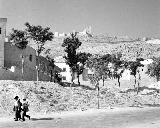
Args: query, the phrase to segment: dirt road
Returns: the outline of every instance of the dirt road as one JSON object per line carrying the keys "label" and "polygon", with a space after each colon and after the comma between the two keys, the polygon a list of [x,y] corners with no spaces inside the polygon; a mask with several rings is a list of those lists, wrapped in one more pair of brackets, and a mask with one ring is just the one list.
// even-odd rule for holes
{"label": "dirt road", "polygon": [[154,107],[156,108],[123,108],[119,109],[117,108],[108,110],[91,110],[82,112],[68,113],[50,115],[38,117],[38,116],[32,117],[32,118],[29,122],[28,120],[24,122],[15,122],[10,119],[0,119],[0,128],[160,128],[160,108]]}

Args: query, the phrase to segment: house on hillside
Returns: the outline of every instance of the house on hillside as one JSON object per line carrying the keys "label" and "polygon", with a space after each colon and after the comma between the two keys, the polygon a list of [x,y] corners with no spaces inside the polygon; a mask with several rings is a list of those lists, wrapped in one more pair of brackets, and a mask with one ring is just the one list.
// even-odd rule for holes
{"label": "house on hillside", "polygon": [[[0,18],[0,80],[19,80],[34,81],[38,78],[36,78],[37,74],[37,68],[36,70],[38,57],[36,55],[36,50],[29,46],[28,45],[25,49],[21,49],[7,39],[8,40],[5,40],[6,36],[6,28],[7,18]],[[56,69],[59,73],[61,71],[60,68],[59,69],[56,65],[54,68],[49,65],[49,61],[45,58],[41,56],[39,58],[40,66],[39,70],[40,68],[39,80],[42,81],[49,81],[51,80],[51,76],[50,74],[51,70],[53,73]]]}
{"label": "house on hillside", "polygon": [[[61,75],[62,81],[63,82],[71,82],[72,77],[71,72],[71,70],[68,64],[66,64],[65,59],[64,60],[63,56],[59,56],[54,58],[55,62],[55,65],[59,67],[60,69],[61,67],[60,77]],[[89,75],[93,75],[93,72],[89,69],[88,68],[84,68],[83,73],[79,76],[81,84],[82,83],[90,80],[88,78]],[[74,82],[77,82],[78,81],[77,77],[77,73],[74,73],[73,80],[74,78]]]}
{"label": "house on hillside", "polygon": [[61,75],[62,82],[71,82],[72,76],[71,75],[71,71],[69,65],[67,65],[64,58],[62,57],[64,56],[59,56],[54,58],[55,64],[57,66],[60,68],[61,68],[60,77]]}

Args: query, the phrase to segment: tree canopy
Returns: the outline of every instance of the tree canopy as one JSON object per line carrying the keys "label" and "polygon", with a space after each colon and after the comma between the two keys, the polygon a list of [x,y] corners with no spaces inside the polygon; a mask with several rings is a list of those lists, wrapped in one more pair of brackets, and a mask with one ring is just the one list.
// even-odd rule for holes
{"label": "tree canopy", "polygon": [[51,41],[53,38],[53,33],[51,32],[49,27],[47,27],[43,28],[43,27],[39,25],[35,26],[36,25],[31,25],[27,22],[28,23],[25,23],[26,28],[26,32],[27,32],[29,38],[31,39],[36,43],[37,47],[36,52],[37,52],[38,60],[37,64],[38,62],[37,69],[37,81],[39,81],[39,57],[42,52],[42,50],[43,52],[45,48],[44,45],[47,41]]}
{"label": "tree canopy", "polygon": [[12,29],[12,31],[9,35],[9,39],[13,42],[14,42],[17,47],[21,49],[25,49],[27,46],[28,42],[27,38],[28,40],[28,37],[26,31],[14,29]]}
{"label": "tree canopy", "polygon": [[71,33],[71,36],[68,37],[64,39],[62,46],[62,47],[66,48],[64,50],[66,53],[67,54],[63,57],[66,59],[66,63],[68,64],[71,69],[72,73],[72,83],[73,81],[73,73],[77,70],[77,66],[78,60],[77,52],[76,50],[81,46],[82,42],[80,42],[80,41],[76,35],[77,34]]}
{"label": "tree canopy", "polygon": [[153,59],[153,63],[152,63],[148,65],[148,69],[146,73],[152,77],[155,77],[157,81],[159,81],[160,75],[160,57],[156,58],[155,56],[154,58],[151,59]]}
{"label": "tree canopy", "polygon": [[47,27],[43,28],[42,26],[38,25],[37,26],[31,25],[27,22],[26,24],[25,22],[26,30],[26,31],[30,39],[32,39],[37,45],[37,52],[38,56],[39,56],[41,52],[45,49],[44,46],[45,42],[48,41],[52,41],[53,37],[53,33],[51,32],[49,27]]}

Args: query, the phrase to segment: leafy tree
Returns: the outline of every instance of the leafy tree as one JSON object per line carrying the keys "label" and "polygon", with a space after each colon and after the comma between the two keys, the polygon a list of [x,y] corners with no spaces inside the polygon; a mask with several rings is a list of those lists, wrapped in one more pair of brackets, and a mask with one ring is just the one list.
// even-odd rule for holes
{"label": "leafy tree", "polygon": [[89,69],[93,70],[94,74],[91,76],[89,78],[92,84],[94,84],[96,89],[97,89],[97,93],[98,105],[98,109],[100,105],[99,104],[99,90],[100,92],[99,81],[102,80],[103,80],[103,87],[104,85],[104,79],[107,79],[109,77],[110,79],[111,73],[111,72],[108,66],[109,62],[113,61],[112,60],[112,56],[109,54],[102,56],[97,55],[91,56],[87,62],[87,67],[89,67]]}
{"label": "leafy tree", "polygon": [[[132,74],[135,78],[134,89],[135,87],[137,82],[137,78],[136,77],[137,73],[139,73],[140,73],[138,69],[139,67],[143,67],[144,65],[139,62],[145,60],[142,58],[137,58],[136,61],[130,61],[128,62],[128,66],[131,71],[131,76]],[[139,92],[139,84],[138,82],[137,93]],[[141,74],[139,74],[139,75],[140,75]],[[140,77],[139,78],[140,80]]]}
{"label": "leafy tree", "polygon": [[122,77],[122,73],[124,72],[126,65],[125,66],[126,62],[122,60],[121,61],[122,54],[120,53],[116,54],[117,55],[113,54],[112,57],[112,61],[113,67],[112,68],[113,72],[112,77],[116,79],[117,79],[118,83],[119,88],[120,86],[120,78]]}
{"label": "leafy tree", "polygon": [[49,27],[43,28],[43,27],[39,25],[37,26],[31,25],[27,22],[28,23],[25,23],[26,28],[27,26],[26,30],[28,34],[30,39],[31,39],[36,43],[37,47],[36,51],[37,53],[38,58],[37,73],[37,81],[39,81],[39,65],[40,67],[39,57],[42,52],[43,50],[44,52],[45,47],[44,49],[44,45],[47,41],[51,41],[53,38],[53,33],[51,32]]}
{"label": "leafy tree", "polygon": [[112,56],[109,54],[108,54],[101,56],[97,55],[90,57],[88,61],[87,62],[87,67],[88,67],[94,71],[94,80],[91,79],[91,82],[95,83],[94,82],[98,83],[100,79],[101,80],[102,78],[103,82],[103,86],[104,84],[104,79],[105,79],[109,77],[110,79],[111,75],[111,72],[109,67],[108,66],[109,63],[112,62]]}
{"label": "leafy tree", "polygon": [[49,66],[51,67],[50,72],[51,79],[50,80],[52,83],[53,79],[53,71],[55,67],[54,61],[55,63],[54,59],[50,58],[48,54],[46,57],[46,58],[49,62]]}
{"label": "leafy tree", "polygon": [[9,38],[12,42],[13,40],[13,44],[14,42],[16,46],[21,49],[25,49],[27,46],[28,42],[27,38],[28,39],[27,33],[24,31],[20,30],[12,29],[12,31],[9,36]]}
{"label": "leafy tree", "polygon": [[76,71],[77,71],[77,66],[78,60],[77,56],[78,58],[76,50],[80,47],[78,46],[81,46],[82,43],[80,42],[76,35],[77,34],[71,33],[71,36],[64,39],[62,46],[63,47],[65,47],[64,51],[67,53],[64,57],[66,59],[66,63],[68,64],[71,69],[72,76],[72,80],[71,80],[73,84],[73,76]]}
{"label": "leafy tree", "polygon": [[77,71],[78,83],[80,86],[79,75],[81,75],[83,73],[84,67],[88,59],[91,55],[92,54],[88,53],[82,52],[84,53],[79,52],[78,54],[77,52],[77,57],[78,61],[76,69]]}
{"label": "leafy tree", "polygon": [[158,82],[160,78],[160,57],[156,58],[155,56],[154,58],[151,59],[153,59],[153,63],[152,63],[148,65],[148,69],[146,73],[152,77],[155,77]]}

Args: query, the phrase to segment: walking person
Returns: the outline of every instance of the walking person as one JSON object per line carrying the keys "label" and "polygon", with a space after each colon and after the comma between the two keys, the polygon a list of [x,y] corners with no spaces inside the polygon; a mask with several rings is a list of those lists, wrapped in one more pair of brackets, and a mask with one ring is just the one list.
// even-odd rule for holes
{"label": "walking person", "polygon": [[15,111],[15,119],[14,117],[15,121],[17,121],[21,119],[21,109],[22,103],[20,101],[19,97],[17,96],[14,98],[15,100],[13,111]]}
{"label": "walking person", "polygon": [[24,97],[22,104],[22,121],[25,121],[25,117],[27,117],[30,121],[30,116],[26,114],[29,110],[29,105],[25,98]]}

